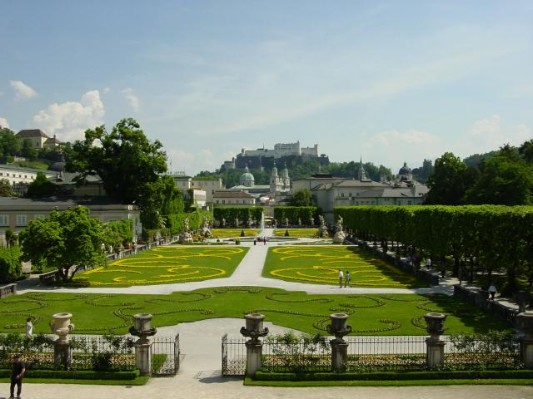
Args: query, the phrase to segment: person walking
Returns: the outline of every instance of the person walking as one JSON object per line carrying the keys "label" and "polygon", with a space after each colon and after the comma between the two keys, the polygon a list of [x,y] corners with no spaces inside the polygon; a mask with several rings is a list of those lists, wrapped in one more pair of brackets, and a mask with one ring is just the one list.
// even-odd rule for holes
{"label": "person walking", "polygon": [[25,333],[28,338],[31,338],[33,334],[33,329],[32,318],[30,317],[28,317],[26,322],[25,329]]}
{"label": "person walking", "polygon": [[22,379],[26,371],[25,366],[19,355],[15,355],[12,362],[11,380],[10,389],[10,399],[14,399],[14,390],[15,384],[17,387],[17,399],[21,399],[22,383]]}
{"label": "person walking", "polygon": [[344,275],[342,270],[340,268],[338,271],[339,285],[340,289],[341,288],[343,287],[343,283]]}
{"label": "person walking", "polygon": [[350,287],[351,278],[350,271],[348,270],[346,270],[345,275],[345,288],[348,287]]}
{"label": "person walking", "polygon": [[490,300],[494,300],[497,290],[494,284],[492,283],[489,285],[488,292],[490,296]]}

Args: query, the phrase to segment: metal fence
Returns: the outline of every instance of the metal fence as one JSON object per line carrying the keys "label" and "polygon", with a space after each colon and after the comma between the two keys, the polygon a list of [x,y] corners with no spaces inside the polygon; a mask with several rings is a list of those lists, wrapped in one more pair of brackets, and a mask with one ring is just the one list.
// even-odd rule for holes
{"label": "metal fence", "polygon": [[[56,361],[54,354],[54,337],[42,334],[30,338],[17,334],[0,335],[0,368],[11,368],[10,364],[14,354],[21,354],[24,361],[29,369],[48,369],[67,368],[71,370],[96,370],[105,371],[134,370],[136,366],[135,345],[136,337],[128,336],[115,336],[71,335],[68,356],[67,364]],[[180,364],[180,355],[179,334],[174,337],[157,336],[152,338],[150,346],[152,363],[152,375],[157,376],[177,375]]]}
{"label": "metal fence", "polygon": [[54,341],[50,336],[40,335],[30,338],[11,334],[13,335],[3,335],[0,339],[0,367],[8,368],[13,354],[21,354],[24,361],[29,369],[53,369],[66,367],[72,370],[107,370],[114,371],[135,369],[135,357],[133,343],[133,339],[121,336],[85,336],[79,335],[71,336],[68,355],[68,363],[56,362],[54,355]]}
{"label": "metal fence", "polygon": [[[344,340],[348,343],[346,371],[358,372],[377,371],[410,371],[427,369],[427,349],[425,336],[394,336],[386,337],[371,336],[367,337],[348,337]],[[477,335],[471,336],[441,337],[445,344],[443,369],[457,370],[472,369],[512,369],[521,368],[520,349],[516,339],[495,340]],[[331,349],[329,343],[330,337],[323,337],[321,341],[304,338],[289,341],[275,337],[269,337],[264,340],[263,348],[262,369],[274,372],[324,372],[331,371]],[[246,350],[244,338],[229,338],[226,334],[222,339],[222,374],[226,376],[244,375],[246,367]]]}
{"label": "metal fence", "polygon": [[222,376],[241,376],[245,375],[246,367],[246,347],[245,345],[246,339],[241,337],[233,338],[228,337],[226,333],[222,338],[221,351],[222,349]]}
{"label": "metal fence", "polygon": [[151,344],[152,366],[152,376],[169,376],[176,375],[179,370],[180,364],[180,355],[181,357],[179,335],[178,333],[175,337],[160,337],[156,336],[152,338]]}

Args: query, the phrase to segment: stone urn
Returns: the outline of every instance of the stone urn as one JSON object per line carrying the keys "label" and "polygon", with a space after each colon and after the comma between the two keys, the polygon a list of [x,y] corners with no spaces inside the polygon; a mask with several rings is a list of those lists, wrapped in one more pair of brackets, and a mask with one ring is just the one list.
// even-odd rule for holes
{"label": "stone urn", "polygon": [[427,325],[426,330],[430,335],[432,340],[438,340],[440,335],[444,334],[444,322],[448,316],[444,314],[436,312],[431,312],[424,315],[425,320]]}
{"label": "stone urn", "polygon": [[251,338],[251,342],[258,343],[260,337],[263,337],[267,335],[269,331],[268,328],[264,327],[263,326],[264,315],[257,313],[251,313],[245,315],[246,326],[241,328],[240,332],[243,336]]}
{"label": "stone urn", "polygon": [[152,336],[156,334],[157,330],[151,326],[152,314],[145,313],[134,314],[133,318],[134,326],[130,327],[129,331],[131,335],[139,337],[138,343],[148,343],[148,337]]}
{"label": "stone urn", "polygon": [[59,337],[57,341],[58,344],[69,344],[68,334],[74,330],[75,326],[71,322],[72,314],[67,312],[63,312],[61,313],[57,313],[52,316],[53,318],[52,322],[50,323],[51,331]]}
{"label": "stone urn", "polygon": [[344,313],[334,313],[330,315],[331,324],[327,326],[327,332],[330,334],[335,336],[335,341],[340,342],[344,342],[343,337],[348,334],[352,331],[352,327],[347,324],[348,315]]}

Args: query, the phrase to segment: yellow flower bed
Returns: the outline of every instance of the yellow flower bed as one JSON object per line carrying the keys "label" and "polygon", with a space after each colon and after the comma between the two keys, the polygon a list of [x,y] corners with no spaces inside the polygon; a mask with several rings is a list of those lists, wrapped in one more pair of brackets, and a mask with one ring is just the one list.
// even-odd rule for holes
{"label": "yellow flower bed", "polygon": [[160,247],[129,257],[114,261],[108,266],[96,268],[86,272],[78,277],[88,279],[91,286],[122,286],[179,283],[224,277],[230,275],[243,257],[247,249],[240,247]]}
{"label": "yellow flower bed", "polygon": [[354,247],[341,247],[284,246],[271,249],[267,260],[266,275],[290,281],[297,281],[321,284],[339,285],[339,268],[345,275],[347,270],[350,272],[351,277],[350,286],[379,287],[388,287],[403,288],[415,282],[415,278],[378,259],[371,258],[366,254],[362,254]]}

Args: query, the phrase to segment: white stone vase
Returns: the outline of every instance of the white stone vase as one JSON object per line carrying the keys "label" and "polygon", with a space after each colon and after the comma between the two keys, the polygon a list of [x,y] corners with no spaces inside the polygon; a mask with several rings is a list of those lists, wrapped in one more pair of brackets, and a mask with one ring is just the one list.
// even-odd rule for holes
{"label": "white stone vase", "polygon": [[75,326],[71,322],[72,314],[67,312],[63,312],[61,313],[57,313],[52,316],[53,318],[52,322],[50,323],[51,331],[59,337],[57,342],[61,344],[67,344],[69,341],[68,334],[74,330]]}

